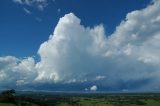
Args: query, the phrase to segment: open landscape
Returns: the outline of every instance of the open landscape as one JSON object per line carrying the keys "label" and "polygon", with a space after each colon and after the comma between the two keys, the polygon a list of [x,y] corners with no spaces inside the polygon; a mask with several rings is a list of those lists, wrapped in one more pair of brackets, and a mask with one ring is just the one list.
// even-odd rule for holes
{"label": "open landscape", "polygon": [[7,95],[5,90],[5,95],[2,91],[0,98],[0,106],[160,106],[160,93],[85,93],[87,92],[82,93],[74,92],[75,93],[56,92],[21,92],[13,93],[6,91],[8,92]]}

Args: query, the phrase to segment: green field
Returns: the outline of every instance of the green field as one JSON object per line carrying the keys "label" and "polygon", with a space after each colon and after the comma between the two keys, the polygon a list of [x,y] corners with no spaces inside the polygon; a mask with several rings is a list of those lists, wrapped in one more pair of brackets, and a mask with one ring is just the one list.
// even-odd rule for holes
{"label": "green field", "polygon": [[160,106],[160,100],[148,99],[144,100],[146,99],[131,100],[130,98],[126,99],[127,98],[123,99],[124,98],[117,100],[119,99],[117,99],[114,97],[113,97],[110,99],[100,98],[96,98],[76,97],[77,98],[72,98],[72,101],[68,102],[69,101],[63,102],[64,101],[59,102],[57,106]]}
{"label": "green field", "polygon": [[0,106],[16,106],[16,105],[9,103],[0,103]]}
{"label": "green field", "polygon": [[[24,106],[24,105],[23,105],[18,104],[18,105],[11,103],[0,103],[0,106]],[[25,106],[37,106],[39,105],[31,104],[27,104],[29,105],[25,105]]]}
{"label": "green field", "polygon": [[[56,106],[160,106],[160,101],[150,100],[146,100],[148,101],[143,100],[141,101],[146,101],[143,103],[145,103],[144,105],[138,104],[132,104],[125,102],[122,103],[121,101],[121,103],[117,101],[116,101],[113,103],[110,102],[106,100],[102,99],[94,99],[78,98],[74,98],[79,100],[79,102],[74,104],[73,102],[73,105],[70,101],[70,103],[66,102],[60,102],[55,105]],[[17,105],[9,103],[0,103],[0,106],[24,106],[22,105]],[[39,105],[31,104],[29,105],[25,105],[28,106],[37,106]]]}
{"label": "green field", "polygon": [[0,95],[0,106],[160,106],[160,93],[57,93],[53,92],[48,93],[44,92],[26,92],[14,94],[7,92]]}

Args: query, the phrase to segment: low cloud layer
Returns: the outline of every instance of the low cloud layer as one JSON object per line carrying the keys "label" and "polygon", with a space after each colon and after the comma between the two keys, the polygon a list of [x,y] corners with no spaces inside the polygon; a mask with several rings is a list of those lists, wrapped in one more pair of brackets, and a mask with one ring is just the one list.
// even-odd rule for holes
{"label": "low cloud layer", "polygon": [[[0,57],[0,81],[1,87],[6,88],[11,82],[13,86],[28,86],[33,84],[37,84],[39,85],[47,83],[52,85],[57,84],[79,84],[79,86],[85,84],[93,84],[93,83],[99,87],[99,89],[106,88],[110,88],[113,90],[121,90],[125,89],[130,90],[160,90],[160,73],[159,69],[160,59],[160,16],[160,1],[156,0],[144,9],[135,11],[128,13],[126,17],[111,35],[106,35],[103,25],[98,25],[93,28],[81,26],[81,20],[72,13],[67,14],[60,19],[52,35],[50,35],[49,40],[41,44],[37,54],[40,56],[40,61],[36,63],[33,57],[29,57],[24,59],[19,59],[12,56]],[[83,90],[86,88],[85,86]]]}

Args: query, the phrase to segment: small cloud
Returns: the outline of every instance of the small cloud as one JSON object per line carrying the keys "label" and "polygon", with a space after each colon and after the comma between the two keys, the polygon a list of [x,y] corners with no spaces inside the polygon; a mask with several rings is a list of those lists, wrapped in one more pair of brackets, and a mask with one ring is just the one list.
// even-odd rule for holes
{"label": "small cloud", "polygon": [[36,17],[36,19],[38,22],[42,22],[42,19],[38,17]]}
{"label": "small cloud", "polygon": [[43,11],[45,7],[46,6],[39,4],[41,5],[37,5],[37,8],[41,11]]}
{"label": "small cloud", "polygon": [[23,4],[22,0],[14,0],[12,1],[19,4]]}
{"label": "small cloud", "polygon": [[61,12],[61,11],[60,7],[57,11],[57,12]]}
{"label": "small cloud", "polygon": [[67,83],[75,83],[76,81],[76,79],[72,79],[66,82]]}
{"label": "small cloud", "polygon": [[128,92],[130,90],[126,89],[121,90],[124,92]]}
{"label": "small cloud", "polygon": [[25,8],[22,9],[28,14],[31,15],[32,14],[31,11]]}
{"label": "small cloud", "polygon": [[90,91],[97,91],[97,89],[98,89],[96,85],[92,85],[94,86],[90,87]]}
{"label": "small cloud", "polygon": [[104,76],[98,75],[100,76],[96,76],[96,80],[101,80],[107,77],[105,76]]}
{"label": "small cloud", "polygon": [[85,91],[88,91],[88,88],[85,88]]}
{"label": "small cloud", "polygon": [[16,83],[17,86],[24,85],[26,82],[23,80],[17,80]]}

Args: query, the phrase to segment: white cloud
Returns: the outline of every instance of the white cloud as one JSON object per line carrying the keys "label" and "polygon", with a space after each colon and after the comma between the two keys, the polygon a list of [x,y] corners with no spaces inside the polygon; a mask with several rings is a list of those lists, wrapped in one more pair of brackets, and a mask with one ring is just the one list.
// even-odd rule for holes
{"label": "white cloud", "polygon": [[22,9],[26,12],[26,13],[30,15],[31,13],[32,15],[31,11],[25,8]]}
{"label": "white cloud", "polygon": [[82,21],[72,13],[66,15],[60,19],[54,31],[53,35],[50,36],[49,40],[43,43],[40,47],[38,52],[42,60],[35,66],[38,70],[39,75],[37,80],[44,80],[58,82],[62,82],[67,80],[71,81],[73,79],[78,82],[83,79],[87,79],[87,81],[93,81],[93,79],[97,78],[97,74],[107,76],[105,84],[112,84],[116,85],[121,81],[122,83],[126,83],[129,81],[141,81],[147,79],[152,79],[154,77],[155,73],[159,73],[158,70],[160,67],[158,66],[159,60],[159,45],[158,40],[160,33],[160,24],[158,23],[159,15],[160,3],[158,0],[155,4],[150,5],[146,8],[141,10],[137,10],[127,14],[126,18],[116,29],[114,33],[107,38],[104,29],[103,25],[99,25],[94,27],[95,28],[85,27],[79,23]]}
{"label": "white cloud", "polygon": [[[91,68],[93,64],[97,64],[96,59],[97,58],[99,58],[99,56],[95,56],[100,54],[98,53],[103,51],[103,43],[105,39],[105,37],[104,30],[102,25],[95,27],[94,29],[86,28],[80,25],[80,19],[79,19],[73,14],[71,13],[66,15],[60,19],[58,24],[55,29],[54,33],[50,38],[50,39],[42,44],[38,52],[41,58],[41,61],[36,65],[38,70],[39,70],[39,75],[38,80],[42,80],[47,79],[45,80],[61,81],[75,79],[77,79],[77,81],[81,81],[87,74],[96,73],[96,67]],[[49,76],[53,74],[53,77]],[[89,64],[89,63],[94,63],[90,65]],[[53,79],[48,79],[51,78]]]}
{"label": "white cloud", "polygon": [[34,80],[37,75],[37,73],[34,67],[35,67],[35,62],[33,58],[31,57],[29,57],[25,59],[19,59],[15,57],[11,56],[8,56],[4,57],[0,57],[0,81],[1,87],[5,86],[9,86],[9,85],[13,87],[20,84],[21,82],[21,85],[23,80],[23,83],[27,84],[31,83],[30,84],[34,82]]}
{"label": "white cloud", "polygon": [[96,76],[96,80],[101,80],[106,78],[106,76],[104,76],[98,75],[100,76]]}
{"label": "white cloud", "polygon": [[38,17],[34,18],[39,22],[42,22],[42,19]]}
{"label": "white cloud", "polygon": [[88,91],[88,88],[85,88],[85,91]]}
{"label": "white cloud", "polygon": [[[72,13],[67,14],[60,19],[52,35],[50,35],[49,40],[41,44],[38,53],[40,57],[40,61],[36,63],[32,57],[25,59],[18,59],[12,56],[0,58],[0,81],[14,82],[18,85],[27,84],[30,82],[39,83],[43,82],[56,83],[83,83],[97,81],[101,82],[90,88],[97,89],[98,84],[102,84],[104,86],[113,86],[117,87],[123,85],[129,90],[135,83],[136,85],[135,89],[149,89],[160,88],[159,80],[160,74],[159,70],[160,68],[159,63],[160,65],[160,42],[159,44],[160,36],[160,11],[160,1],[156,0],[155,2],[144,9],[135,11],[128,13],[126,17],[116,29],[112,35],[106,35],[103,25],[98,25],[93,28],[81,26],[81,20]],[[31,4],[29,1],[27,5]],[[106,80],[105,75],[107,78]]]}
{"label": "white cloud", "polygon": [[22,0],[13,0],[13,2],[21,4],[23,4]]}
{"label": "white cloud", "polygon": [[48,0],[13,0],[13,2],[23,5],[32,6],[37,8],[42,11],[43,9],[44,11],[45,6],[46,8],[48,4]]}
{"label": "white cloud", "polygon": [[97,89],[98,89],[96,85],[92,85],[94,86],[90,87],[90,91],[97,91]]}
{"label": "white cloud", "polygon": [[57,12],[61,12],[61,11],[60,7],[58,10],[57,8]]}

